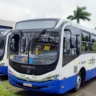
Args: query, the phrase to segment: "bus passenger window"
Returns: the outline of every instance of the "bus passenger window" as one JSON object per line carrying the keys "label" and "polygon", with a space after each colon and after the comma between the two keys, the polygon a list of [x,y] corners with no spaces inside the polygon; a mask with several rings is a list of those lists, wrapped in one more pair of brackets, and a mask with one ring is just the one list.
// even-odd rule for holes
{"label": "bus passenger window", "polygon": [[82,40],[81,44],[81,48],[83,52],[88,51],[90,51],[90,35],[87,33],[82,31],[81,36],[81,40]]}
{"label": "bus passenger window", "polygon": [[91,51],[96,52],[96,36],[95,35],[91,35]]}

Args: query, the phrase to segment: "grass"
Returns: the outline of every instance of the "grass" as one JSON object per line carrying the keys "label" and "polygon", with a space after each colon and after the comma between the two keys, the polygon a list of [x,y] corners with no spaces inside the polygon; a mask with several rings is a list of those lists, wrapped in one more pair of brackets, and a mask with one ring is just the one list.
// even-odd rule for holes
{"label": "grass", "polygon": [[[8,80],[1,80],[0,83],[0,96],[54,96],[52,95],[50,95],[36,92],[32,92],[28,91],[18,88],[15,87],[9,84]],[[63,95],[66,96],[74,96],[72,95]],[[53,95],[55,96],[57,96],[57,95]]]}
{"label": "grass", "polygon": [[[21,89],[13,86],[9,84],[8,80],[7,79],[5,80],[0,80],[0,96],[54,96],[52,95],[50,95],[42,93],[34,92]],[[75,96],[71,94],[66,95],[68,94],[64,95],[65,96]],[[57,95],[53,95],[55,96],[57,96]]]}
{"label": "grass", "polygon": [[22,92],[23,90],[15,87],[9,84],[8,80],[2,80],[4,81],[0,81],[0,96],[26,96],[26,94],[19,94],[21,93],[19,92],[24,93]]}
{"label": "grass", "polygon": [[13,92],[8,91],[0,82],[0,96],[17,96],[12,93]]}
{"label": "grass", "polygon": [[8,80],[1,80],[0,83],[0,96],[50,96],[42,93],[41,93],[29,91],[18,88],[13,86],[9,84]]}

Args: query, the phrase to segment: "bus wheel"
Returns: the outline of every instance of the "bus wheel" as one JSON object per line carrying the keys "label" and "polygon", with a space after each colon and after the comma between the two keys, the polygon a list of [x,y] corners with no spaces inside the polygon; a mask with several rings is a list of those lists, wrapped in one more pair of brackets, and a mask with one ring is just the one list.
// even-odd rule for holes
{"label": "bus wheel", "polygon": [[76,85],[74,89],[75,92],[79,90],[81,86],[82,78],[81,80],[81,76],[80,73],[77,77],[77,80]]}

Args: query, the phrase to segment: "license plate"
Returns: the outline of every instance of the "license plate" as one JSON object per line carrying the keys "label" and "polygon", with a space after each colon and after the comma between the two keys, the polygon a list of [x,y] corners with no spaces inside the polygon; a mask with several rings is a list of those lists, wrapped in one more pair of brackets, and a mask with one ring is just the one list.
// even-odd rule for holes
{"label": "license plate", "polygon": [[32,87],[32,84],[24,83],[23,82],[23,86],[30,87]]}

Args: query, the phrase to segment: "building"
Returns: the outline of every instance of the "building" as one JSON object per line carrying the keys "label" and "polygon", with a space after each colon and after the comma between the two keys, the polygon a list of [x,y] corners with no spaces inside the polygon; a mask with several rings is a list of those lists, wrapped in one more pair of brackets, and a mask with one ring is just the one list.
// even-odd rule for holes
{"label": "building", "polygon": [[5,29],[12,29],[12,28],[14,24],[14,23],[15,22],[11,21],[0,19],[0,30]]}

